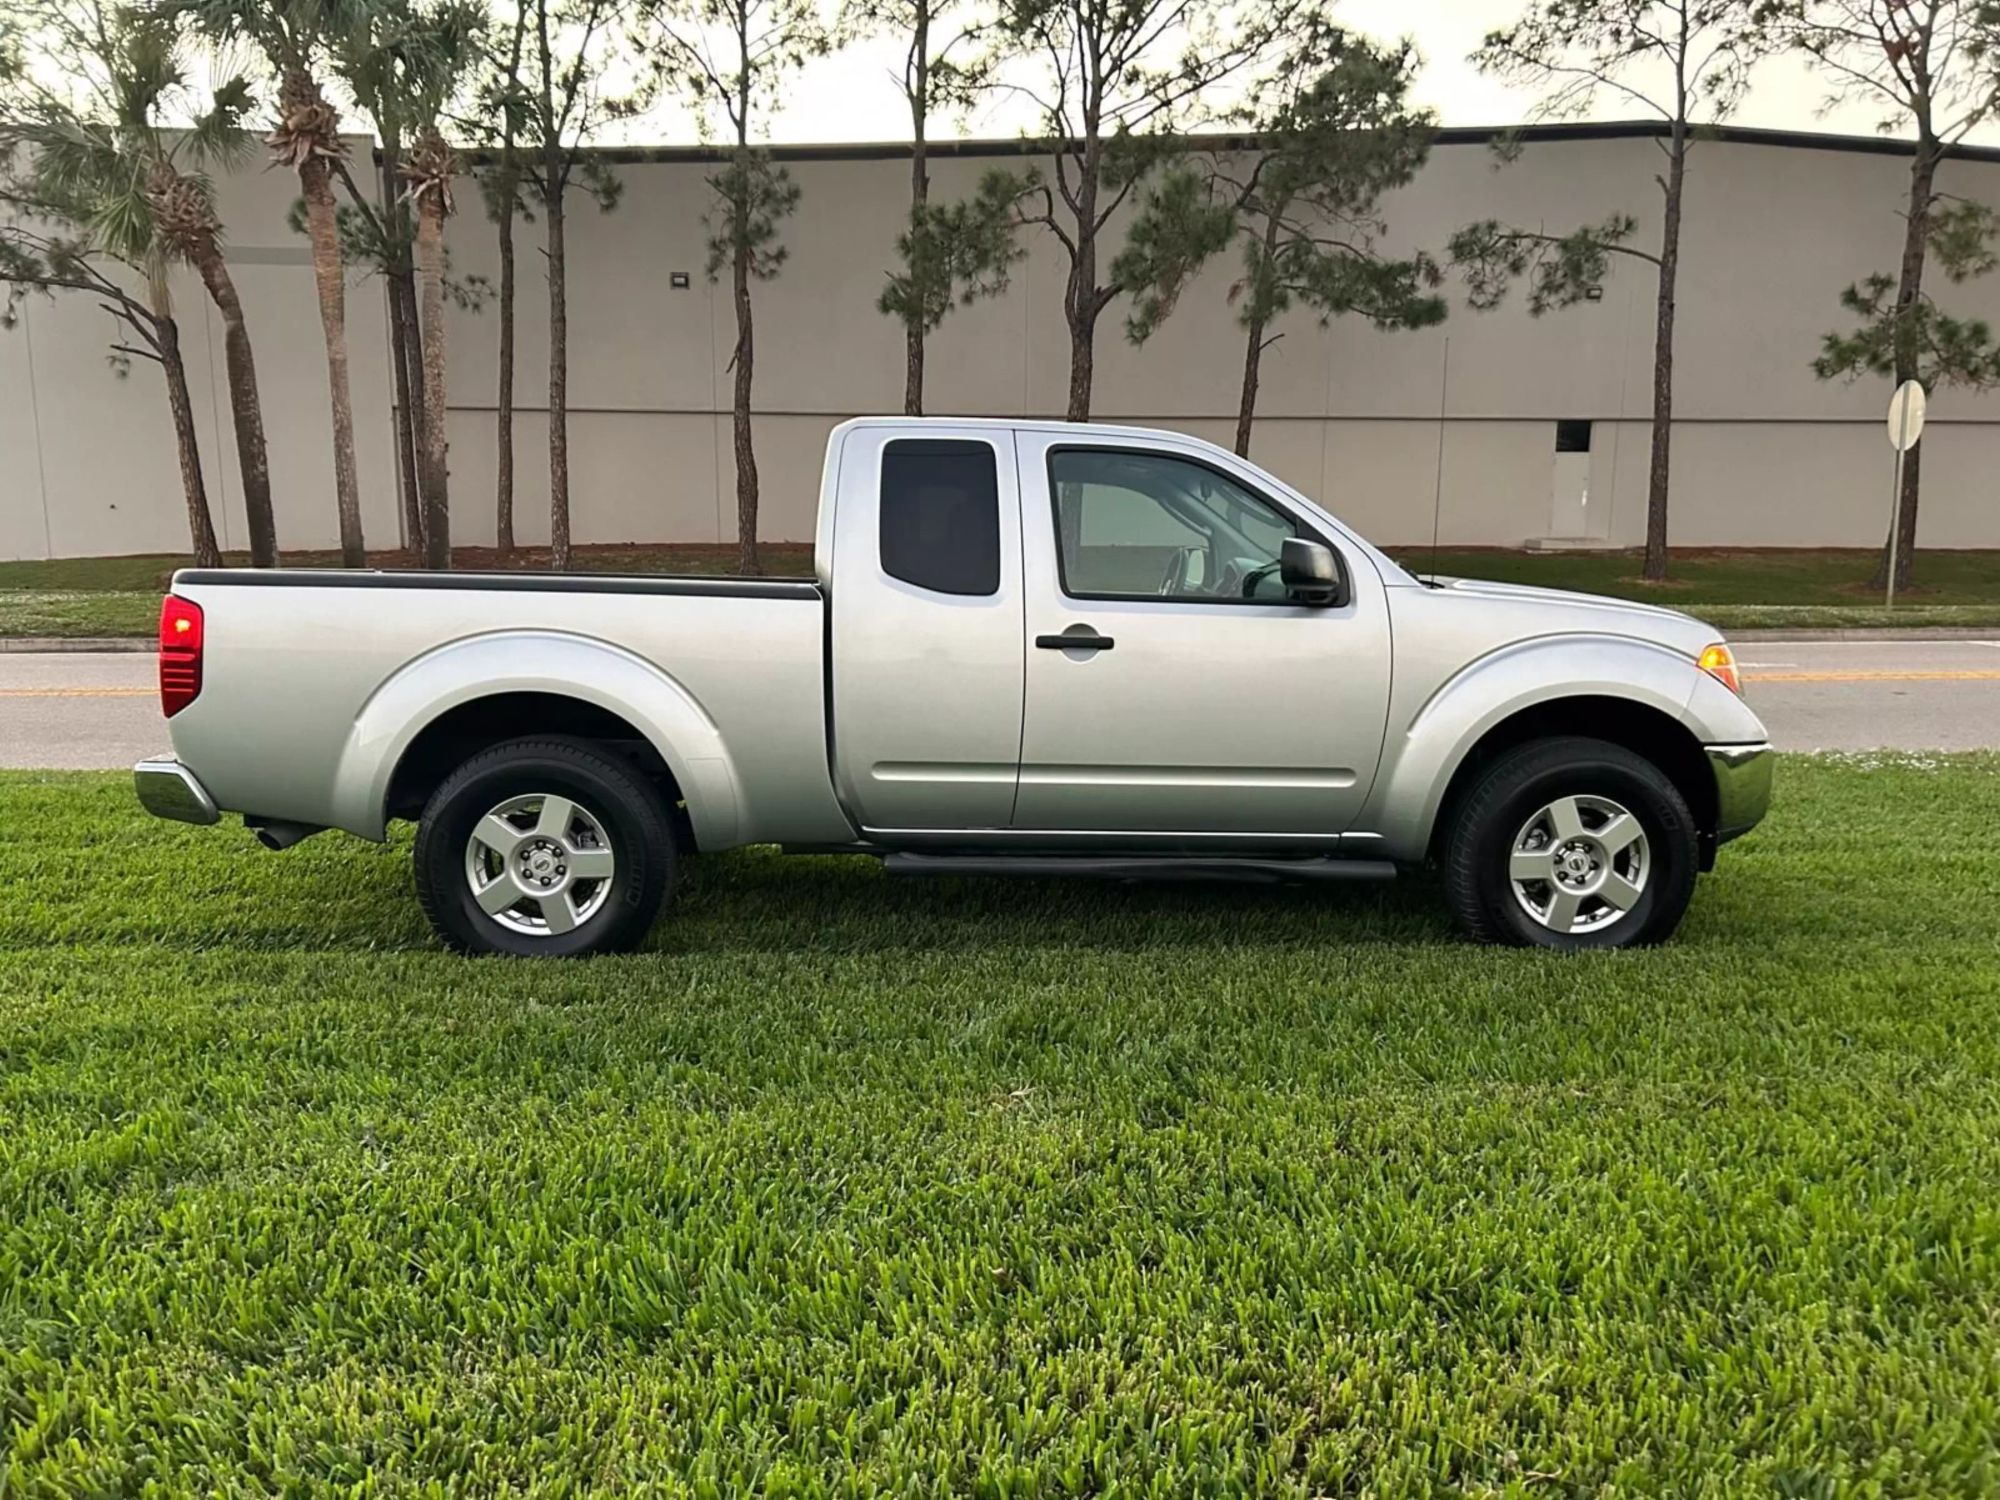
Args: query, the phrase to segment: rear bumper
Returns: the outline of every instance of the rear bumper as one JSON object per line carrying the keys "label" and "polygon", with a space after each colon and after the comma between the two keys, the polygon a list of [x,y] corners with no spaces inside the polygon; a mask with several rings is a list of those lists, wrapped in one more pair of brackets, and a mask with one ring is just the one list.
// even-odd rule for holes
{"label": "rear bumper", "polygon": [[134,779],[138,799],[147,811],[157,817],[194,824],[209,825],[220,821],[220,812],[214,800],[193,772],[175,760],[167,758],[142,761],[134,767]]}
{"label": "rear bumper", "polygon": [[1717,790],[1716,844],[1725,843],[1750,831],[1766,816],[1771,800],[1776,755],[1769,743],[1705,747]]}

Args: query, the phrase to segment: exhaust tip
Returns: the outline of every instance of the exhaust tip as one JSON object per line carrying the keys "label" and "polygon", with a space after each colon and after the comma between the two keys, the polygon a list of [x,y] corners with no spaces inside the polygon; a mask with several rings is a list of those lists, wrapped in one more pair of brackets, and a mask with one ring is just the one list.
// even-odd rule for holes
{"label": "exhaust tip", "polygon": [[261,846],[274,852],[286,850],[312,835],[324,831],[323,826],[276,820],[259,820],[254,822],[245,819]]}

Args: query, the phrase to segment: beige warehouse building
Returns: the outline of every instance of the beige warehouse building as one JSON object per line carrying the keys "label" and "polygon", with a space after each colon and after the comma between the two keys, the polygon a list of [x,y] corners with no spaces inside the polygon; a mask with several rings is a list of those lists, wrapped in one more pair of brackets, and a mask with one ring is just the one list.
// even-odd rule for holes
{"label": "beige warehouse building", "polygon": [[[1651,267],[1621,258],[1600,301],[1533,319],[1520,295],[1492,314],[1455,307],[1443,328],[1404,335],[1294,314],[1266,358],[1253,456],[1382,543],[1429,541],[1435,523],[1445,544],[1513,545],[1550,536],[1634,545],[1644,536],[1654,291]],[[1885,525],[1891,461],[1882,426],[1887,383],[1822,384],[1809,369],[1822,334],[1849,321],[1836,300],[1843,286],[1898,261],[1907,160],[1897,142],[1743,130],[1699,146],[1691,169],[1681,288],[1673,534],[1677,546],[1876,545]],[[615,213],[576,210],[570,224],[571,438],[574,531],[579,542],[729,540],[734,532],[727,290],[704,279],[707,153],[611,152],[625,189]],[[803,192],[782,277],[758,287],[757,438],[766,540],[809,538],[824,434],[846,416],[901,408],[902,332],[874,306],[907,200],[906,147],[780,148]],[[32,299],[0,345],[0,553],[17,558],[183,549],[186,520],[158,376],[143,364],[122,375],[107,360],[110,320],[85,298]],[[220,185],[230,250],[256,342],[283,546],[327,548],[336,542],[323,352],[305,243],[287,227],[291,179],[253,168]],[[1441,247],[1456,226],[1485,216],[1561,230],[1629,210],[1645,245],[1657,236],[1659,151],[1652,126],[1536,128],[1517,163],[1497,170],[1485,131],[1445,131],[1419,180],[1385,205],[1390,248]],[[1060,249],[1034,238],[1007,294],[955,313],[931,344],[928,408],[937,414],[1059,415],[1068,379]],[[1143,350],[1126,343],[1118,304],[1099,328],[1096,416],[1231,439],[1244,340],[1226,298],[1233,253],[1186,293],[1175,316]],[[2000,394],[1943,393],[1934,400],[1926,448],[1923,545],[2000,547]],[[462,544],[492,540],[497,325],[490,309],[451,314],[452,526]],[[386,315],[380,284],[357,280],[349,299],[358,451],[370,543],[400,540]],[[546,540],[545,311],[537,225],[522,226],[517,435],[519,540]],[[245,545],[218,326],[190,277],[178,289],[212,499],[226,546]],[[493,233],[469,184],[450,234],[455,276],[494,276]],[[967,143],[941,149],[933,174],[938,195],[959,195],[1018,145]],[[2000,205],[2000,151],[1964,151],[1943,169],[1942,190]],[[2000,321],[2000,278],[1935,289],[1948,311]]]}

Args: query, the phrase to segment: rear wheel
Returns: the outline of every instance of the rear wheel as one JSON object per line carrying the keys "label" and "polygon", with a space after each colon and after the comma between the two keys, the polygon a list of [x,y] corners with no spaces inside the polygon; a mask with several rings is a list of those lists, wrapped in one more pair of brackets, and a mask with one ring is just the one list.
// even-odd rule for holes
{"label": "rear wheel", "polygon": [[1506,754],[1484,771],[1458,809],[1445,848],[1444,872],[1448,898],[1460,926],[1475,939],[1560,949],[1621,948],[1661,942],[1676,929],[1692,897],[1698,858],[1694,821],[1678,789],[1656,766],[1620,746],[1583,737],[1537,741]]}
{"label": "rear wheel", "polygon": [[671,888],[677,862],[663,800],[642,777],[590,745],[561,740],[522,740],[502,744],[471,758],[440,785],[424,809],[414,851],[416,885],[420,902],[442,940],[463,952],[559,957],[628,950],[644,939]]}

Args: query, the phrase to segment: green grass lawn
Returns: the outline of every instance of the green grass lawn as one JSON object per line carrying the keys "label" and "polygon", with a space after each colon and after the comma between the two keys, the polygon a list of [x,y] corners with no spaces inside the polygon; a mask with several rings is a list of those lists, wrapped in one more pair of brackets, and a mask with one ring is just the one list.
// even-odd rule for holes
{"label": "green grass lawn", "polygon": [[2000,757],[1790,760],[1773,820],[1705,879],[1681,940],[1653,953],[1555,958],[1454,942],[1428,881],[1350,892],[889,881],[863,861],[701,860],[648,953],[566,966],[456,960],[430,946],[411,897],[406,852],[328,836],[273,857],[238,830],[184,830],[140,817],[122,776],[0,777],[0,1494],[602,1489],[871,1494],[1994,1494],[2000,1481]]}
{"label": "green grass lawn", "polygon": [[1902,594],[1894,610],[1884,608],[1880,593],[1868,586],[1878,556],[1873,550],[1813,550],[1685,551],[1674,555],[1667,584],[1650,586],[1641,579],[1642,557],[1637,553],[1539,554],[1497,550],[1442,551],[1434,559],[1428,548],[1394,549],[1397,559],[1415,571],[1577,590],[1644,601],[1694,613],[1725,630],[1756,628],[1906,628],[1924,626],[2000,627],[2000,551],[1933,551],[1918,556],[1914,587]]}
{"label": "green grass lawn", "polygon": [[[126,556],[0,562],[0,590],[135,591],[157,595],[166,588],[175,569],[190,565],[185,555],[141,554]],[[619,571],[718,574],[735,570],[737,547],[706,544],[578,547],[572,557],[576,571]],[[547,548],[522,548],[504,557],[490,548],[459,548],[454,551],[454,564],[461,569],[548,568]],[[812,570],[811,544],[767,544],[761,549],[767,573],[804,575]],[[340,567],[338,551],[287,551],[281,559],[286,567]],[[369,553],[371,567],[401,569],[419,566],[410,554],[391,551]],[[228,566],[249,566],[247,553],[229,553],[225,559]]]}
{"label": "green grass lawn", "polygon": [[161,592],[0,589],[0,637],[78,638],[87,637],[151,636],[156,632],[161,608]]}
{"label": "green grass lawn", "polygon": [[[1435,556],[1435,571],[1458,576],[1488,578],[1642,599],[1699,614],[1722,629],[1942,625],[2000,628],[2000,551],[1927,552],[1918,561],[1917,585],[1892,612],[1865,586],[1875,561],[1872,551],[1689,552],[1675,557],[1670,584],[1655,587],[1640,582],[1637,554],[1536,555],[1496,550],[1446,551]],[[158,595],[181,560],[164,554],[143,556],[0,563],[0,635],[148,635],[155,629]],[[579,548],[574,563],[582,570],[723,573],[736,565],[733,546],[688,545]],[[460,549],[456,555],[459,567],[546,567],[546,551],[526,549],[503,560],[489,549]],[[784,544],[765,547],[766,570],[782,575],[811,572],[811,546]],[[1396,549],[1401,562],[1421,572],[1434,571],[1429,549]],[[286,554],[288,566],[336,566],[336,553]],[[409,557],[391,553],[370,556],[381,567],[411,566]]]}
{"label": "green grass lawn", "polygon": [[[1429,548],[1392,548],[1399,561],[1417,571],[1573,589],[1682,607],[1689,605],[1878,607],[1882,596],[1868,585],[1879,556],[1874,550],[1837,549],[1803,550],[1683,551],[1673,555],[1666,585],[1648,585],[1640,577],[1643,560],[1639,553],[1534,554],[1501,550],[1442,551],[1434,564]],[[1900,597],[1911,606],[2000,606],[2000,551],[1925,551],[1916,558],[1914,589]]]}

